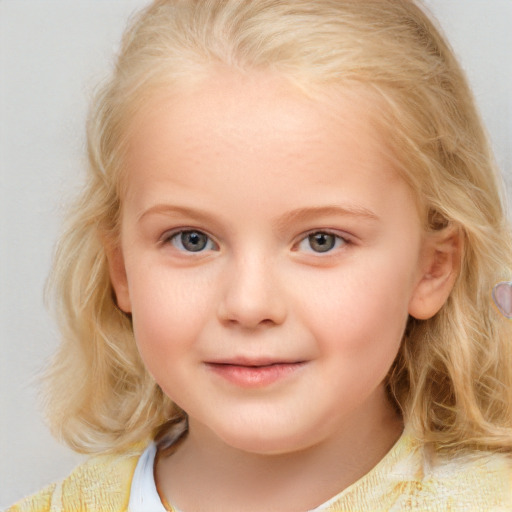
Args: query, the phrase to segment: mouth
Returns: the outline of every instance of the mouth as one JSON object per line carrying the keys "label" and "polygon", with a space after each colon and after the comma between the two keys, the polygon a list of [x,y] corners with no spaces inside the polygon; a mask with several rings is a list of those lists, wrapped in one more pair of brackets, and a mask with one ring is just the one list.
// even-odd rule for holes
{"label": "mouth", "polygon": [[207,362],[206,365],[215,375],[236,386],[247,388],[259,388],[269,386],[279,381],[283,381],[292,376],[299,371],[306,365],[306,361],[283,361],[253,360],[237,359],[228,361],[214,362]]}

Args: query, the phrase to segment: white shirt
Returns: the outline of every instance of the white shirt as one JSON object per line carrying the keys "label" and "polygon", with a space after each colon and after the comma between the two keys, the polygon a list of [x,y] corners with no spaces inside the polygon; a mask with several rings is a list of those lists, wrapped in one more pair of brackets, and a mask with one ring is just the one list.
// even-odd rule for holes
{"label": "white shirt", "polygon": [[[131,512],[167,512],[161,501],[157,491],[154,476],[154,462],[157,449],[156,445],[153,441],[145,450],[140,457],[136,467],[132,481],[128,511]],[[326,511],[331,503],[335,501],[336,496],[329,501],[310,511],[311,512],[319,512]],[[181,512],[177,508],[173,506],[174,512]]]}
{"label": "white shirt", "polygon": [[140,457],[136,467],[132,481],[129,504],[128,508],[129,512],[166,512],[158,494],[154,478],[154,461],[157,449],[154,442],[148,446]]}

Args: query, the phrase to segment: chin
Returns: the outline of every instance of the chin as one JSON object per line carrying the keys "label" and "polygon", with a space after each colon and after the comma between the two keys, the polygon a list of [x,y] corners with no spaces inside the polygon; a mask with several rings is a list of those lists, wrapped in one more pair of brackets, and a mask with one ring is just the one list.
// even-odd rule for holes
{"label": "chin", "polygon": [[303,432],[290,428],[290,423],[282,428],[277,428],[260,424],[259,428],[253,424],[251,427],[239,425],[235,428],[231,429],[229,428],[215,433],[223,442],[235,449],[254,454],[266,456],[287,454],[303,450],[317,443],[319,440],[314,438],[309,432]]}

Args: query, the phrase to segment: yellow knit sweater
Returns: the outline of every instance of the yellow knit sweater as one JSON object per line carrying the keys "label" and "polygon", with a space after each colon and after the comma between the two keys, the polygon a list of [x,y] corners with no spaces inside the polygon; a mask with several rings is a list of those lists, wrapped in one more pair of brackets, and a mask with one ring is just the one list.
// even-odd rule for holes
{"label": "yellow knit sweater", "polygon": [[[404,434],[386,456],[369,473],[329,501],[325,510],[343,512],[417,511],[428,512],[445,512],[512,511],[512,463],[510,457],[500,454],[483,453],[465,454],[447,460],[434,454],[427,455],[411,437]],[[62,482],[50,486],[10,508],[7,512],[127,512],[132,477],[142,449],[138,449],[119,455],[103,455],[94,457],[76,469]]]}

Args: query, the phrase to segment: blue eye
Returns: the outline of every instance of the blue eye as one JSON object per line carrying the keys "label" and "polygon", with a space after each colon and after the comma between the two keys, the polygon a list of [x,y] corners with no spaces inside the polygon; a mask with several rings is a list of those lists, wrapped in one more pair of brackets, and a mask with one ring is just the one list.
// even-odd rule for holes
{"label": "blue eye", "polygon": [[298,248],[302,251],[320,253],[326,253],[342,246],[347,243],[346,240],[339,236],[329,232],[322,231],[318,231],[310,234],[300,241]]}
{"label": "blue eye", "polygon": [[190,252],[201,252],[209,250],[214,250],[216,246],[209,236],[202,232],[197,230],[184,230],[176,233],[169,238],[169,240],[174,247],[181,251]]}

